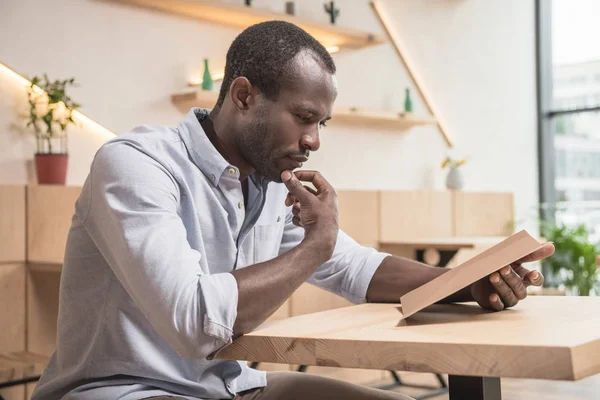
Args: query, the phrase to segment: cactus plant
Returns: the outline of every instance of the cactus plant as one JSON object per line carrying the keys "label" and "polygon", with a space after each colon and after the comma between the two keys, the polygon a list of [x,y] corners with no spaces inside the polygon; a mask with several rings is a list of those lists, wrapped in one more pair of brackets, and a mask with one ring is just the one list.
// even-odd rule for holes
{"label": "cactus plant", "polygon": [[329,3],[325,3],[324,6],[325,10],[330,16],[330,20],[332,24],[335,24],[336,20],[339,15],[339,8],[335,8],[335,6],[334,1],[330,1]]}

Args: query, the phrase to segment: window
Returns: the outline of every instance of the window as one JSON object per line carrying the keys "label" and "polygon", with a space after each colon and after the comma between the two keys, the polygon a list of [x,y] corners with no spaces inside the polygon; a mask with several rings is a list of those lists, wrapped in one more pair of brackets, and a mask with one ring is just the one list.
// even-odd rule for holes
{"label": "window", "polygon": [[592,217],[600,214],[600,48],[597,44],[597,39],[600,35],[598,20],[600,13],[600,0],[537,0],[536,5],[537,16],[538,84],[540,159],[540,198],[543,203],[561,202],[561,211],[555,218],[569,224],[588,224],[591,232],[599,231],[592,239],[600,240],[600,232]]}

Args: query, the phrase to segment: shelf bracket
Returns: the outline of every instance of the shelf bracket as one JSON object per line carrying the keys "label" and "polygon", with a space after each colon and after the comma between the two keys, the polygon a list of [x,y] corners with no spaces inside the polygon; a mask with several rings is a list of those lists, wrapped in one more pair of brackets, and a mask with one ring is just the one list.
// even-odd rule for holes
{"label": "shelf bracket", "polygon": [[449,147],[454,147],[454,144],[448,133],[445,125],[440,119],[425,92],[421,78],[417,74],[413,64],[409,58],[405,51],[401,50],[405,47],[402,44],[398,34],[391,28],[391,21],[387,13],[382,6],[380,0],[372,0],[370,4],[373,10],[384,29],[386,34],[393,46],[396,52],[409,74],[424,101],[425,104],[430,113],[434,116],[437,122],[437,126],[443,136],[446,143]]}

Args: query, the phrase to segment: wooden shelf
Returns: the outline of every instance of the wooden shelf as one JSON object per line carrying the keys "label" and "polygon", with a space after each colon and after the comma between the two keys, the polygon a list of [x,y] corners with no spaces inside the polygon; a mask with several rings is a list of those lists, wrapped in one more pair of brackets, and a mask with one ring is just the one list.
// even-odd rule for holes
{"label": "wooden shelf", "polygon": [[326,47],[334,46],[352,48],[360,48],[385,42],[383,36],[348,28],[344,28],[327,23],[270,11],[270,10],[212,0],[108,0],[114,2],[125,3],[158,10],[201,20],[244,29],[254,24],[271,20],[284,20],[295,24],[304,29],[318,40]]}
{"label": "wooden shelf", "polygon": [[[369,110],[344,107],[334,108],[333,118],[330,123],[334,124],[339,122],[355,124],[364,124],[373,127],[391,128],[400,130],[423,125],[432,125],[437,122],[434,118],[426,116],[416,116],[409,114],[399,112],[380,110]],[[172,101],[181,112],[186,113],[193,107],[212,108],[216,103],[218,96],[218,92],[214,91],[190,90],[172,95]]]}
{"label": "wooden shelf", "polygon": [[59,273],[59,275],[62,271],[62,264],[60,263],[29,263],[28,266],[29,270],[35,272],[42,272]]}

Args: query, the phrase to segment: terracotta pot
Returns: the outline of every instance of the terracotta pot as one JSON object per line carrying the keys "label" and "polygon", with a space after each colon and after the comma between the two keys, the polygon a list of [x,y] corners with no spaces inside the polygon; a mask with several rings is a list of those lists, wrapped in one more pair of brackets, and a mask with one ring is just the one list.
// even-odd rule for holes
{"label": "terracotta pot", "polygon": [[68,162],[68,154],[45,154],[35,153],[35,160],[36,172],[38,180],[38,184],[50,184],[65,185]]}

